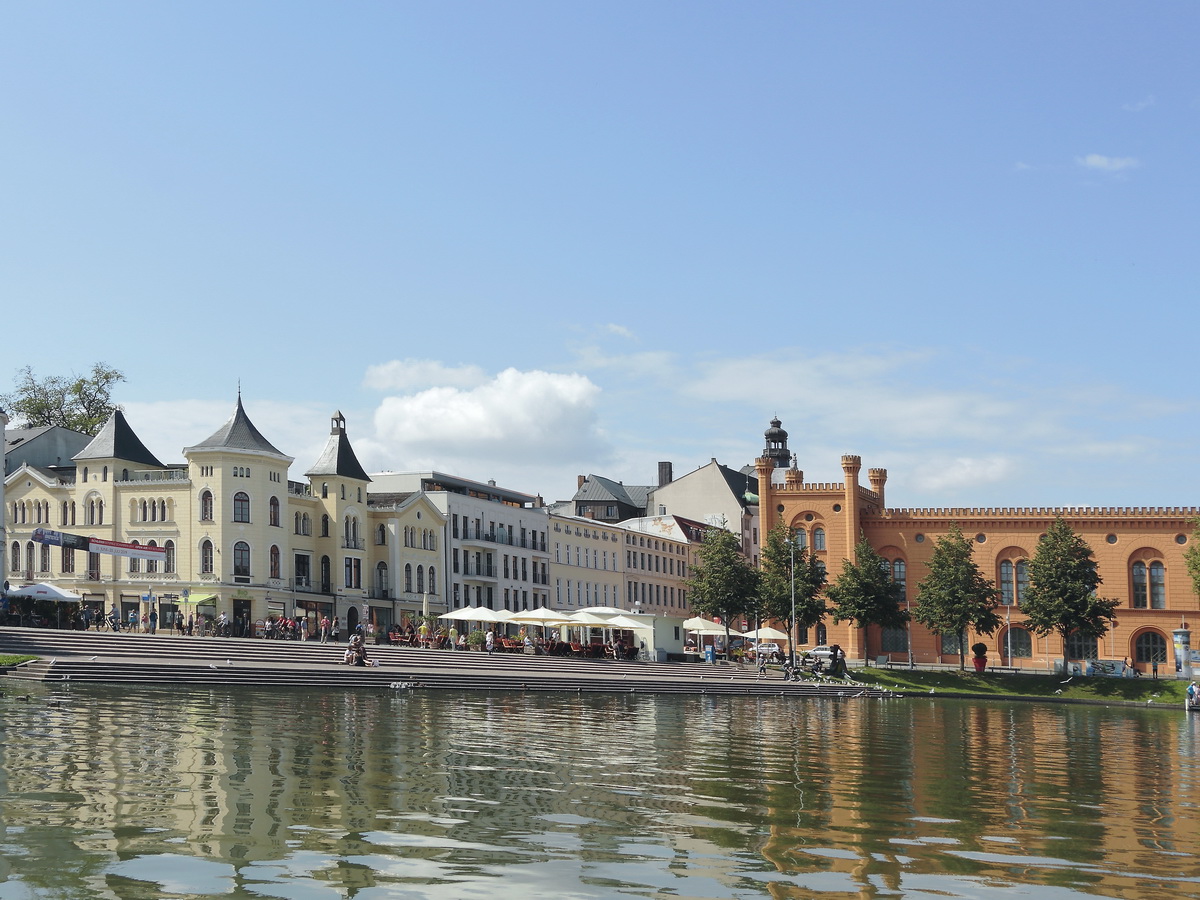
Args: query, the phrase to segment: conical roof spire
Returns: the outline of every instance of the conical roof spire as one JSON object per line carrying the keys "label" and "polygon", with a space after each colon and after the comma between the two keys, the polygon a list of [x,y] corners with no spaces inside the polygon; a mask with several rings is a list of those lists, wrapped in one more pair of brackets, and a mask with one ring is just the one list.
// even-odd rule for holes
{"label": "conical roof spire", "polygon": [[270,454],[290,461],[292,457],[287,457],[266,439],[253,424],[245,412],[242,402],[239,385],[239,390],[236,408],[232,417],[219,429],[207,439],[184,451],[217,449],[250,451]]}
{"label": "conical roof spire", "polygon": [[117,408],[96,435],[82,451],[73,458],[75,460],[114,459],[161,468],[165,466],[145,446],[127,422],[122,411]]}
{"label": "conical roof spire", "polygon": [[372,481],[359,462],[346,434],[345,419],[341,412],[337,410],[331,418],[330,436],[320,457],[309,471],[305,473],[306,477],[334,475],[367,482]]}

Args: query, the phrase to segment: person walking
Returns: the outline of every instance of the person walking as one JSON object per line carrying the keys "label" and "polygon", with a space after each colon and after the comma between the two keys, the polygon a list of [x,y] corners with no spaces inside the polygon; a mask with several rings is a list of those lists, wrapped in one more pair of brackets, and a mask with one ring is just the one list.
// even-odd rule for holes
{"label": "person walking", "polygon": [[340,618],[335,615],[331,628],[332,639],[334,643],[338,643],[340,640]]}
{"label": "person walking", "polygon": [[152,609],[149,614],[148,620],[149,626],[149,633],[153,635],[154,633],[155,635],[158,622],[158,614],[156,609]]}
{"label": "person walking", "polygon": [[486,650],[489,655],[493,654],[495,647],[495,633],[494,629],[489,629],[486,634],[485,639],[485,646]]}
{"label": "person walking", "polygon": [[446,648],[452,651],[457,651],[457,641],[458,633],[456,627],[452,624],[448,632],[449,639],[446,645]]}
{"label": "person walking", "polygon": [[321,617],[319,626],[320,632],[320,644],[328,643],[330,629],[331,625],[327,615]]}

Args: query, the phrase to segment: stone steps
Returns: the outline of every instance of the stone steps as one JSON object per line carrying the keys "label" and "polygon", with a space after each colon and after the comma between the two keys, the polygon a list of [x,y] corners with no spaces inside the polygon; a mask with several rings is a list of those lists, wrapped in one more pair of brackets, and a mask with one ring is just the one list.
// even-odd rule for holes
{"label": "stone steps", "polygon": [[775,696],[884,697],[887,692],[844,683],[784,682],[777,672],[760,677],[754,669],[696,663],[625,662],[478,652],[457,652],[369,645],[367,655],[381,665],[365,668],[340,665],[346,645],[231,638],[208,638],[7,628],[0,630],[0,653],[36,655],[41,659],[9,671],[9,677],[27,680],[151,684],[237,685],[260,688],[291,686],[391,689],[437,688],[467,690],[546,691]]}

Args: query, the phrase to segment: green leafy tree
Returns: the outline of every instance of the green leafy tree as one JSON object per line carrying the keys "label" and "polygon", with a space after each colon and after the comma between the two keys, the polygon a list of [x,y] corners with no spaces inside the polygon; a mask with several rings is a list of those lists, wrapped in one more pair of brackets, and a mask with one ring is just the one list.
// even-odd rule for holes
{"label": "green leafy tree", "polygon": [[121,408],[112,403],[111,394],[114,386],[126,379],[120,371],[97,361],[87,376],[50,376],[38,379],[29,365],[19,372],[14,391],[0,396],[0,404],[6,408],[16,423],[24,427],[59,426],[94,436],[115,410]]}
{"label": "green leafy tree", "polygon": [[759,587],[758,571],[751,567],[742,554],[738,537],[722,527],[707,528],[696,552],[696,559],[691,568],[691,575],[685,582],[689,591],[692,608],[700,614],[709,617],[720,616],[726,628],[726,647],[729,647],[729,622],[732,617],[743,615],[753,610],[758,601]]}
{"label": "green leafy tree", "polygon": [[1186,567],[1193,586],[1193,592],[1200,598],[1200,518],[1193,520],[1193,530],[1188,541],[1188,547],[1183,554]]}
{"label": "green leafy tree", "polygon": [[938,633],[955,633],[958,637],[960,669],[965,669],[966,631],[971,629],[980,634],[992,634],[1002,622],[995,611],[999,598],[995,584],[984,577],[973,557],[972,543],[962,534],[958,524],[952,524],[949,532],[935,543],[928,566],[929,574],[918,586],[918,605],[912,615],[917,622]]}
{"label": "green leafy tree", "polygon": [[1071,633],[1078,632],[1086,637],[1102,637],[1116,620],[1115,610],[1119,600],[1100,598],[1096,592],[1102,580],[1097,571],[1091,547],[1060,517],[1052,523],[1029,564],[1030,582],[1022,605],[1029,627],[1041,636],[1056,632],[1063,641],[1063,672],[1068,671],[1067,643]]}
{"label": "green leafy tree", "polygon": [[826,592],[833,605],[832,612],[835,623],[850,619],[861,629],[873,624],[885,627],[903,627],[909,619],[909,612],[902,606],[904,595],[902,586],[893,580],[886,562],[871,546],[863,535],[856,545],[853,560],[844,560],[842,573]]}
{"label": "green leafy tree", "polygon": [[[823,592],[826,582],[825,565],[805,548],[795,548],[796,530],[779,523],[768,532],[760,554],[761,577],[760,592],[764,611],[770,618],[789,621],[789,647],[794,659],[795,637],[797,630],[811,628],[818,624],[827,613]],[[795,615],[792,619],[794,586]]]}

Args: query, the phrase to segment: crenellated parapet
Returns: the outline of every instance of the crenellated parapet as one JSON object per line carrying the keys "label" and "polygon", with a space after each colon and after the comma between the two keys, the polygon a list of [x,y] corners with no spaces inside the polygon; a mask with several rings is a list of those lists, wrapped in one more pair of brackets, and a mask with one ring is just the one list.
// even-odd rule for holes
{"label": "crenellated parapet", "polygon": [[857,476],[861,469],[861,457],[857,455],[848,454],[841,456],[841,465],[844,471],[847,476]]}
{"label": "crenellated parapet", "polygon": [[1148,517],[1182,519],[1193,519],[1200,516],[1200,507],[1043,507],[1035,508],[1025,507],[989,508],[940,508],[884,509],[876,514],[891,519],[1002,519],[1027,520],[1031,518],[1098,519],[1135,518],[1144,519]]}

